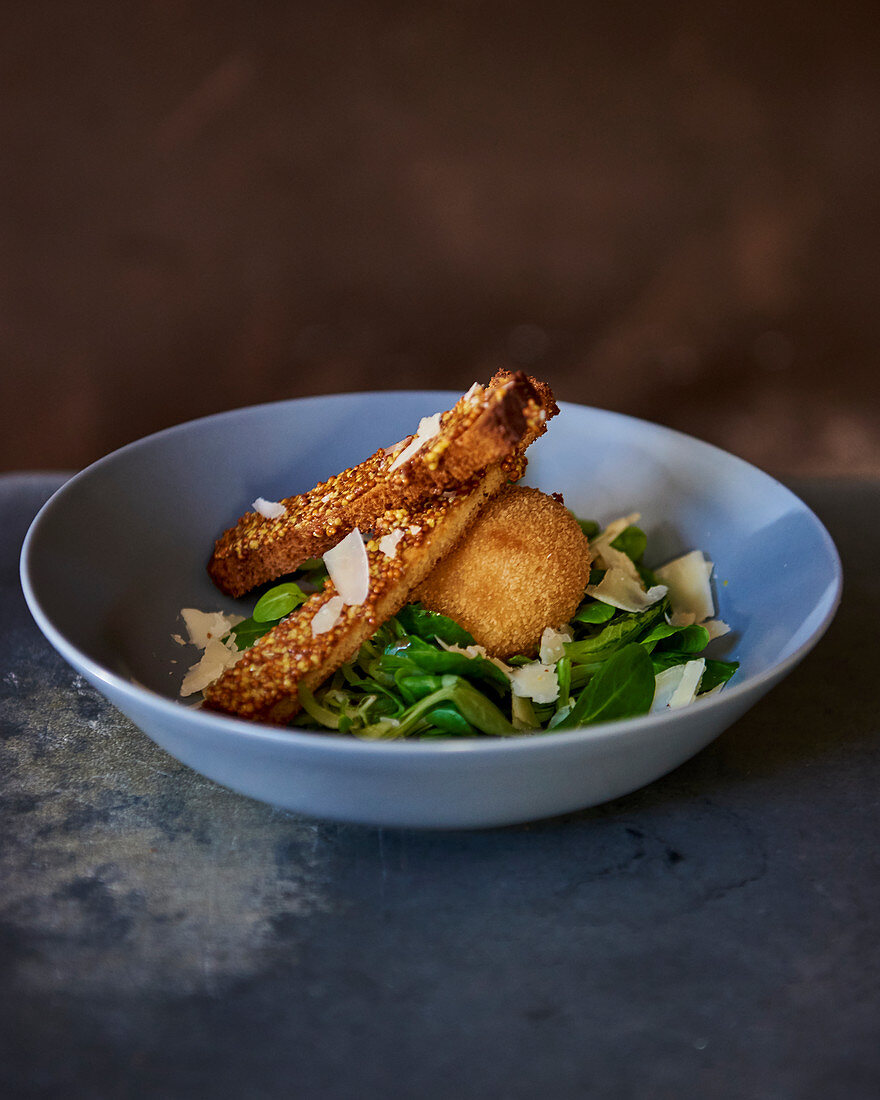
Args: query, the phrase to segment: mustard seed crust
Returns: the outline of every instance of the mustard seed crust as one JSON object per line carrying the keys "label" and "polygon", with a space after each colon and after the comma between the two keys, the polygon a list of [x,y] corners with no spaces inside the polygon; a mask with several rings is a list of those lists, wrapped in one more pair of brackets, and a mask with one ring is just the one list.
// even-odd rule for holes
{"label": "mustard seed crust", "polygon": [[320,556],[356,526],[369,527],[377,516],[395,506],[414,507],[454,489],[483,470],[524,449],[546,430],[546,422],[559,411],[550,388],[520,372],[498,371],[487,387],[476,385],[441,417],[439,433],[396,469],[392,470],[395,460],[415,436],[409,436],[391,448],[379,450],[363,462],[328,479],[309,492],[282,499],[287,513],[274,520],[249,511],[218,539],[207,569],[217,587],[237,598],[258,585],[292,572],[306,559]]}
{"label": "mustard seed crust", "polygon": [[[483,506],[504,484],[522,477],[527,462],[523,455],[516,455],[462,484],[456,491],[419,505],[401,504],[371,518],[371,537],[366,543],[371,585],[365,604],[344,607],[334,626],[324,634],[312,636],[311,625],[316,613],[337,594],[332,581],[261,638],[240,659],[205,690],[205,707],[242,718],[284,725],[300,709],[298,685],[314,689],[357,652],[361,644],[406,603],[413,589],[425,578],[434,566],[457,542]],[[380,538],[394,531],[401,531],[394,558],[379,549]]]}

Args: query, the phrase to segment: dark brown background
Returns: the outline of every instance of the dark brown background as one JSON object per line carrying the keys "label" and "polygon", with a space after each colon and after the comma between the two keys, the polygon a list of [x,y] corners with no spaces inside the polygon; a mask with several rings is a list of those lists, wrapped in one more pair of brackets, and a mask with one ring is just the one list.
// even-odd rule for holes
{"label": "dark brown background", "polygon": [[559,396],[648,417],[712,440],[777,473],[880,473],[878,426],[880,101],[876,4],[696,3],[366,3],[42,2],[4,6],[0,54],[0,293],[0,469],[77,467],[142,434],[204,413],[282,397],[351,389],[465,387],[503,365],[522,365],[551,381]]}

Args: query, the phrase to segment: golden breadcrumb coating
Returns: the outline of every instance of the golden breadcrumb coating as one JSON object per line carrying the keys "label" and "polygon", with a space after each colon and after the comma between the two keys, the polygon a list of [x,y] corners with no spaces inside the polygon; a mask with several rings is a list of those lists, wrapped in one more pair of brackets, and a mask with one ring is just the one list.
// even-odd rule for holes
{"label": "golden breadcrumb coating", "polygon": [[[205,689],[205,708],[275,724],[285,724],[300,708],[298,690],[300,683],[313,690],[356,652],[386,619],[397,613],[409,597],[411,591],[450,547],[454,546],[486,501],[509,480],[521,477],[526,465],[525,456],[517,456],[495,465],[453,492],[416,508],[395,508],[374,519],[372,536],[366,544],[371,587],[365,604],[344,607],[336,623],[326,632],[313,637],[311,626],[313,616],[337,594],[332,581],[262,637],[240,659]],[[381,536],[397,531],[400,536],[393,558],[380,549]]]}
{"label": "golden breadcrumb coating", "polygon": [[458,621],[492,656],[505,657],[517,653],[535,655],[545,627],[558,628],[568,622],[582,599],[590,574],[590,547],[577,522],[561,502],[532,487],[508,485],[487,503],[454,549],[441,560],[413,594],[428,608]]}
{"label": "golden breadcrumb coating", "polygon": [[559,411],[548,386],[519,372],[498,371],[486,387],[475,384],[440,420],[438,433],[397,467],[395,462],[415,436],[409,436],[392,448],[381,449],[360,464],[331,477],[308,492],[281,500],[286,511],[274,520],[253,512],[247,513],[218,539],[207,569],[218,588],[237,597],[263,583],[293,571],[306,559],[320,556],[357,526],[369,527],[373,519],[389,509],[419,505],[456,488],[489,467],[521,451],[546,430],[546,422]]}

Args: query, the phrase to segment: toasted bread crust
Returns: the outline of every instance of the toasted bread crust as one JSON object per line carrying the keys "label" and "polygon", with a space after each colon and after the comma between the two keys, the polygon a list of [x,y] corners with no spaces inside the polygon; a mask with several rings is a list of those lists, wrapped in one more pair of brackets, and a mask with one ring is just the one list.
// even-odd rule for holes
{"label": "toasted bread crust", "polygon": [[[370,519],[373,536],[366,544],[370,575],[369,596],[364,604],[344,607],[335,625],[327,632],[313,637],[311,626],[316,613],[337,594],[332,581],[255,643],[247,653],[204,691],[206,708],[248,719],[284,725],[300,708],[298,685],[313,689],[356,653],[362,643],[406,603],[413,589],[426,577],[437,561],[453,547],[488,499],[506,483],[522,476],[527,460],[518,455],[501,463],[496,463],[458,488],[457,492],[436,497],[421,505],[396,507]],[[379,539],[393,531],[402,532],[393,558],[379,550]]]}
{"label": "toasted bread crust", "polygon": [[240,596],[258,585],[293,571],[306,559],[320,556],[356,526],[371,527],[376,517],[393,508],[418,506],[461,485],[487,468],[524,449],[546,429],[546,421],[559,411],[549,387],[519,372],[499,371],[486,388],[476,385],[440,418],[440,431],[401,464],[396,462],[415,437],[408,437],[393,448],[380,450],[362,463],[328,479],[309,492],[284,499],[286,514],[270,520],[250,511],[218,539],[207,570],[218,587],[231,596]]}

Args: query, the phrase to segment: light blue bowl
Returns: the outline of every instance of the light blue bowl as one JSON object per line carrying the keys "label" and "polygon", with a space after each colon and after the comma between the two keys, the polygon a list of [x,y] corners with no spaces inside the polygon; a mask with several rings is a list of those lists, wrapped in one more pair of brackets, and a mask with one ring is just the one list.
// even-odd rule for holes
{"label": "light blue bowl", "polygon": [[654,565],[696,547],[716,562],[717,611],[734,632],[712,644],[742,664],[727,688],[682,710],[553,734],[504,739],[371,743],[335,735],[273,729],[190,708],[177,695],[188,656],[172,639],[181,607],[248,611],[215,590],[204,570],[215,538],[260,496],[272,500],[303,490],[411,432],[421,416],[451,406],[455,393],[405,392],[310,398],[242,409],[181,425],[131,444],[92,465],[63,486],[41,510],[29,532],[22,551],[22,585],[35,620],[54,647],[122,712],[168,752],[208,777],[255,798],[312,816],[389,826],[468,827],[510,824],[583,808],[625,794],[668,772],[703,748],[787,674],[817,642],[834,616],[842,588],[839,556],[825,528],[801,501],[772,478],[729,454],[677,432],[610,412],[565,404],[544,438],[531,448],[528,481],[549,492],[562,492],[572,511],[602,521],[640,511]]}

